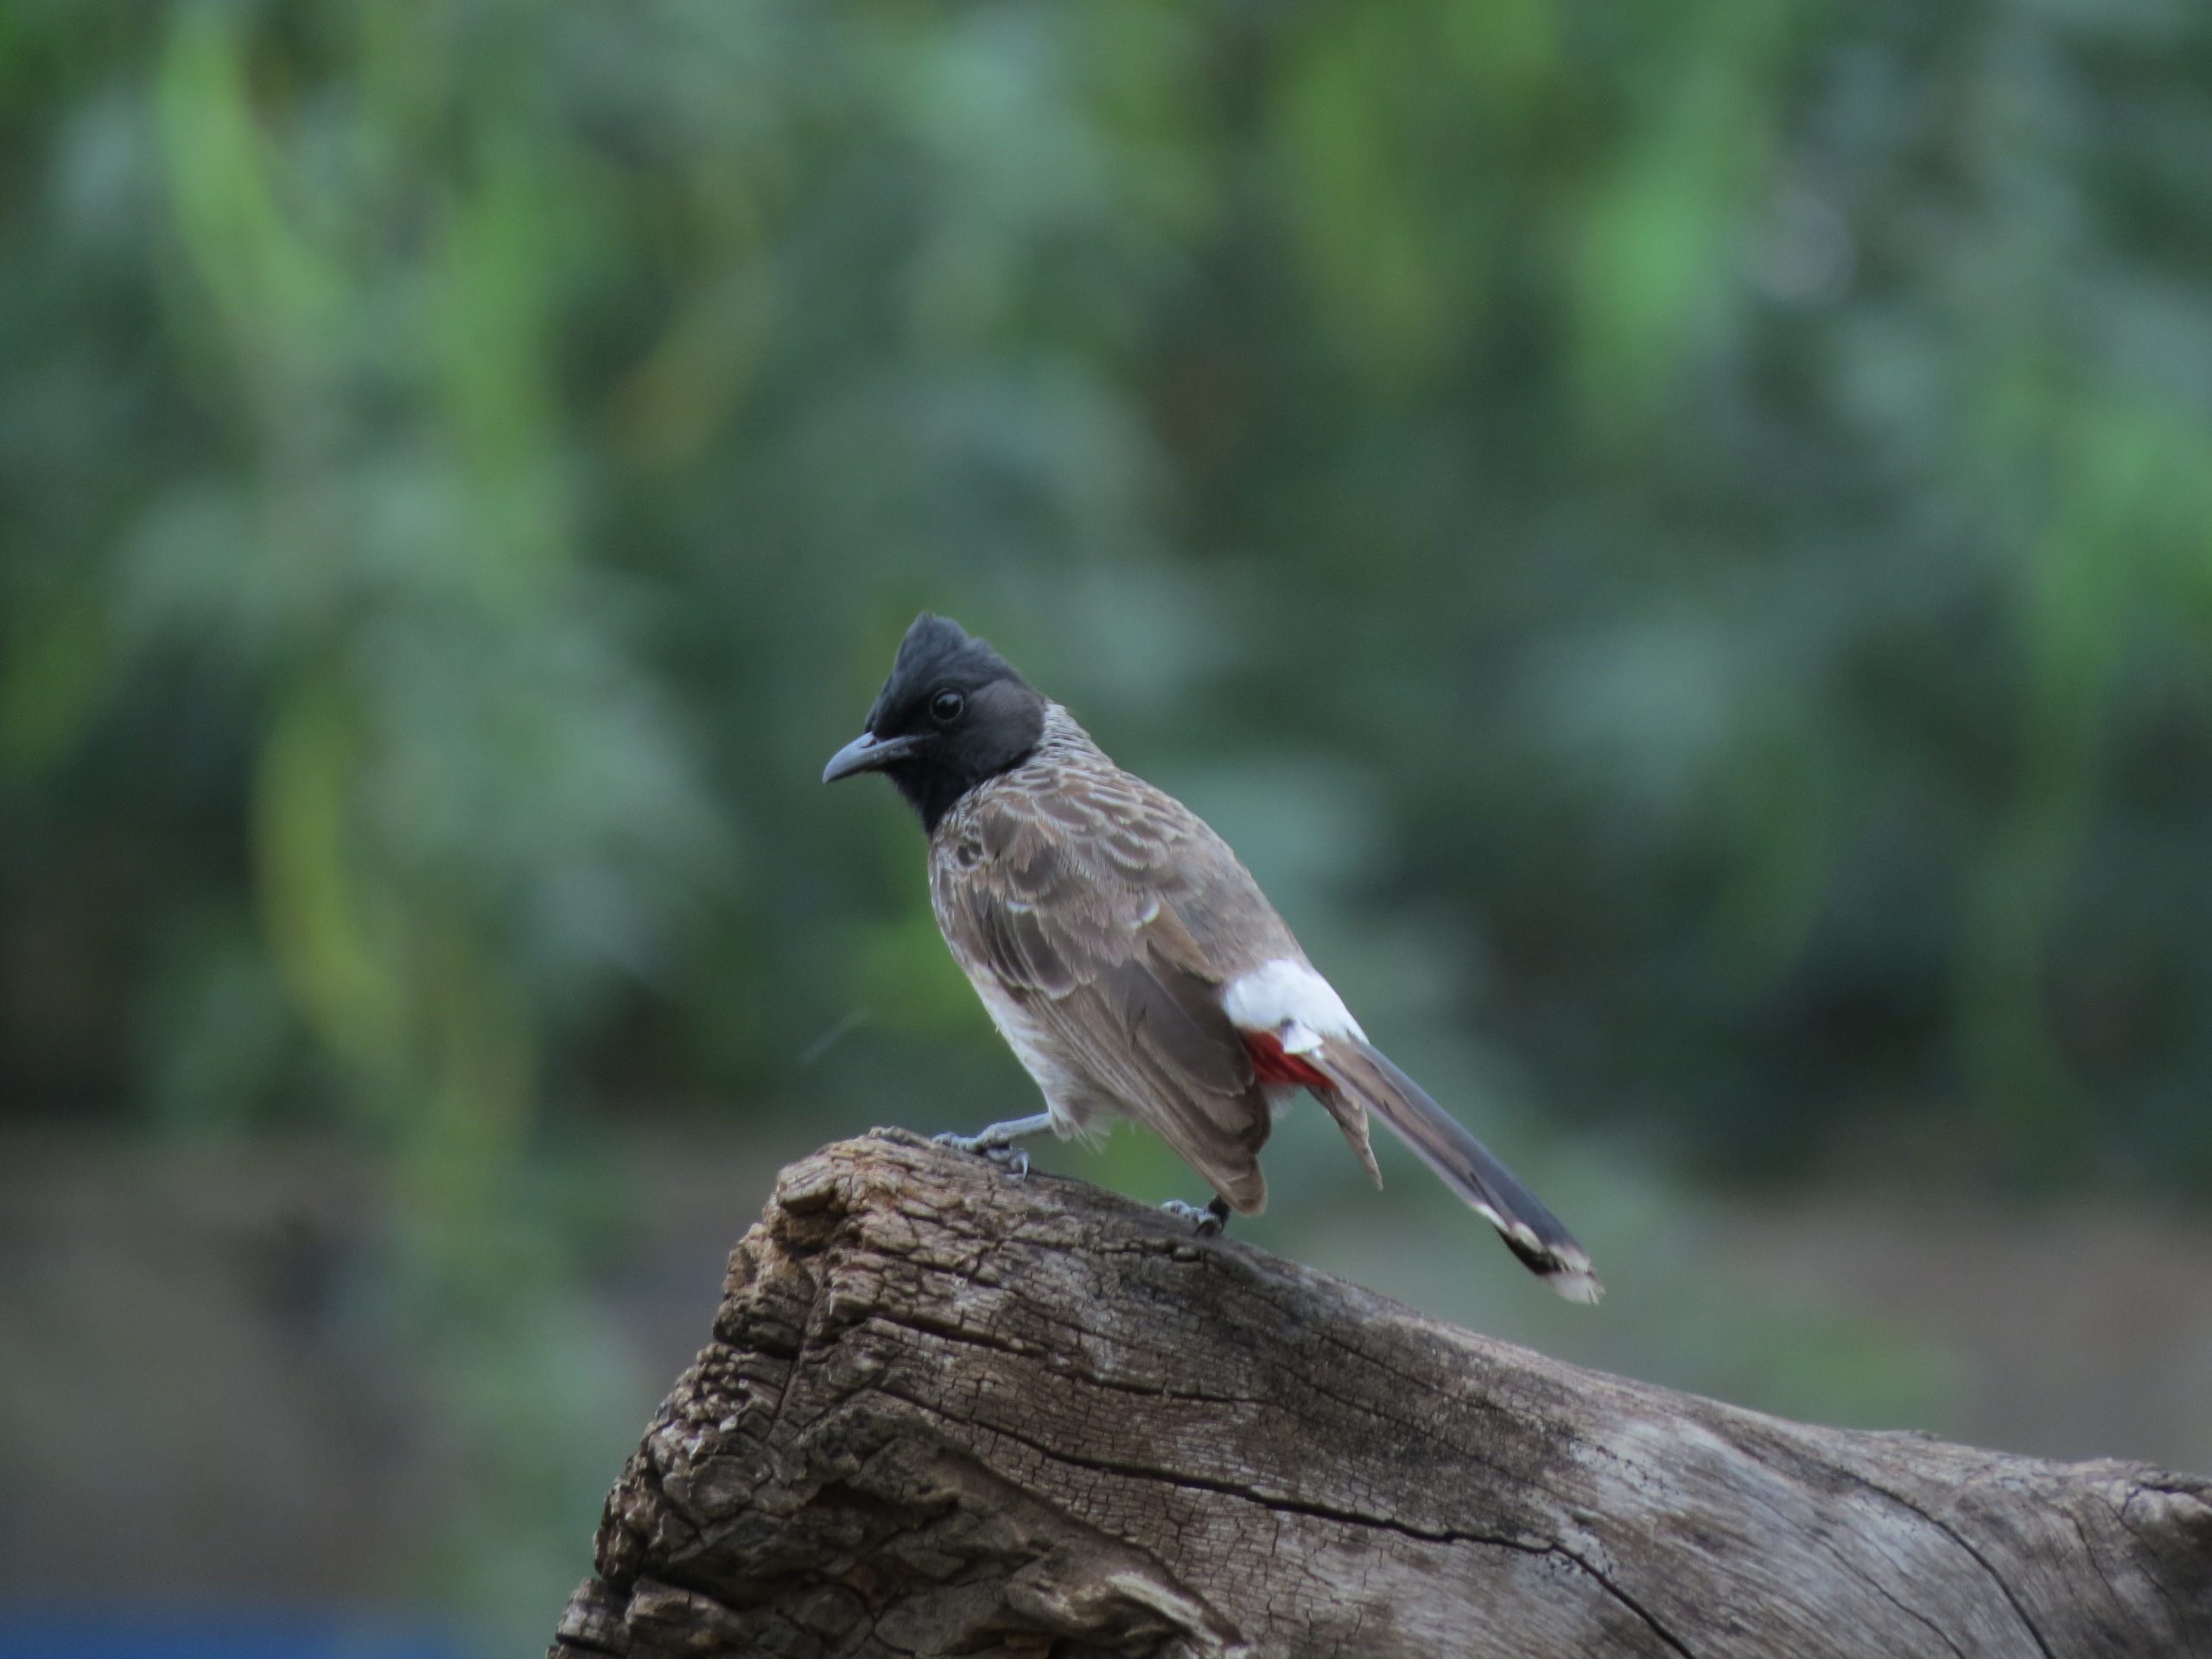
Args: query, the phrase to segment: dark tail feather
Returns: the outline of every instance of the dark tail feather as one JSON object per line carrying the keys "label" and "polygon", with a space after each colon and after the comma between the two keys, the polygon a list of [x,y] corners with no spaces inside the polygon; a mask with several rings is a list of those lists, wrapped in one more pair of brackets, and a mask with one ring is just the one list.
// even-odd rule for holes
{"label": "dark tail feather", "polygon": [[1558,1294],[1570,1300],[1594,1304],[1603,1293],[1586,1254],[1562,1223],[1469,1132],[1379,1051],[1356,1039],[1333,1038],[1306,1057],[1376,1114],[1450,1187],[1497,1228],[1509,1249]]}

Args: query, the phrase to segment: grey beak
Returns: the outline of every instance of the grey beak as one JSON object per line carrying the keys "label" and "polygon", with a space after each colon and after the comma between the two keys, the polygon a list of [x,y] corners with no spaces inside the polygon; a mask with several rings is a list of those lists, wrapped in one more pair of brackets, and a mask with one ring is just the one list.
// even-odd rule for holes
{"label": "grey beak", "polygon": [[879,739],[872,733],[866,732],[836,753],[824,768],[822,779],[825,784],[869,771],[879,770],[917,752],[923,741],[912,735]]}

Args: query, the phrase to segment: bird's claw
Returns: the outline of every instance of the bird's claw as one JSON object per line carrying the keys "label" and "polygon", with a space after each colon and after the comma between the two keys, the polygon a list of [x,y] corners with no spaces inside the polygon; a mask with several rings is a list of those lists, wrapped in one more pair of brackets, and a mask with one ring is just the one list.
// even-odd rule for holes
{"label": "bird's claw", "polygon": [[935,1141],[958,1150],[979,1154],[1006,1170],[1012,1179],[1018,1181],[1024,1179],[1030,1170],[1030,1156],[1026,1149],[1006,1141],[993,1141],[982,1135],[963,1135],[955,1132],[944,1132],[933,1136]]}
{"label": "bird's claw", "polygon": [[1212,1236],[1221,1234],[1226,1218],[1215,1205],[1198,1206],[1179,1199],[1170,1199],[1161,1204],[1162,1210],[1170,1215],[1192,1224],[1194,1232],[1200,1236]]}

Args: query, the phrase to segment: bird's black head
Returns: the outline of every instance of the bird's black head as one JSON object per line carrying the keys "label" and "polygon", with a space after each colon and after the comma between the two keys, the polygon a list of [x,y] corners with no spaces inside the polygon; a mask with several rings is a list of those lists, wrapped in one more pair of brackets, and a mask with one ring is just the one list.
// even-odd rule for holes
{"label": "bird's black head", "polygon": [[951,620],[924,612],[911,626],[899,647],[891,672],[869,713],[863,734],[834,755],[823,772],[825,783],[867,771],[883,771],[920,814],[925,829],[932,831],[944,815],[969,789],[1020,763],[1033,753],[1042,735],[1046,702],[986,642],[972,638]]}

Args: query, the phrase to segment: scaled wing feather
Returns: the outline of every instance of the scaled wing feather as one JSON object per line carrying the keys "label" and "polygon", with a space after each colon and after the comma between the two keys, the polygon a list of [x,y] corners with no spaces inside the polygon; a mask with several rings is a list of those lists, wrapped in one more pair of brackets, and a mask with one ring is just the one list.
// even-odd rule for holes
{"label": "scaled wing feather", "polygon": [[1126,800],[1110,820],[1099,805],[1061,793],[1043,817],[999,802],[982,804],[957,832],[970,839],[934,864],[933,895],[948,938],[1079,1059],[1082,1070],[1166,1141],[1242,1212],[1255,1212],[1265,1200],[1255,1156],[1270,1127],[1267,1106],[1240,1035],[1220,1005],[1221,974],[1185,927],[1173,903],[1173,853],[1188,835],[1186,812],[1139,815]]}

